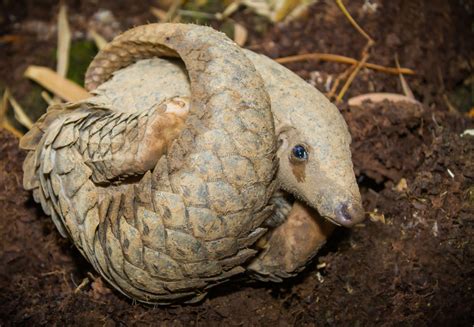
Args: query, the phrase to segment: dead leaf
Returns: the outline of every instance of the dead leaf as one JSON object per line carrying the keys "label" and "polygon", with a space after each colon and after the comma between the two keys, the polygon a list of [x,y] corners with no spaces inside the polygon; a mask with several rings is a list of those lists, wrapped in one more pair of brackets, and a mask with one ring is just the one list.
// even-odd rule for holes
{"label": "dead leaf", "polygon": [[242,25],[238,23],[235,23],[234,26],[234,40],[239,46],[243,46],[245,43],[247,39],[248,33],[247,29]]}
{"label": "dead leaf", "polygon": [[466,129],[466,131],[465,129],[461,135],[460,135],[461,137],[469,135],[470,136],[474,136],[474,129]]}
{"label": "dead leaf", "polygon": [[300,13],[304,11],[304,9],[316,1],[317,0],[242,0],[242,3],[260,15],[269,18],[272,22],[288,21],[292,19],[297,18],[299,16],[292,14],[296,12]]}
{"label": "dead leaf", "polygon": [[401,178],[397,185],[396,184],[395,190],[401,193],[406,191],[408,189],[407,180],[405,178]]}
{"label": "dead leaf", "polygon": [[0,36],[0,43],[20,43],[23,41],[23,37],[19,35],[13,34],[5,34],[7,35]]}
{"label": "dead leaf", "polygon": [[373,222],[380,222],[384,224],[386,224],[386,222],[385,217],[383,213],[379,213],[377,209],[374,209],[374,211],[368,213],[369,215],[370,220]]}
{"label": "dead leaf", "polygon": [[474,118],[474,107],[472,108],[471,108],[468,114],[468,115],[470,118]]}
{"label": "dead leaf", "polygon": [[27,68],[24,74],[24,76],[31,79],[35,81],[56,95],[67,101],[74,102],[82,100],[91,97],[90,93],[80,86],[72,81],[66,79],[62,77],[48,67],[36,66],[31,65]]}
{"label": "dead leaf", "polygon": [[407,96],[399,94],[389,93],[369,93],[367,94],[360,95],[349,99],[348,102],[349,106],[360,106],[366,101],[370,101],[374,103],[382,102],[386,100],[393,102],[407,102],[415,104],[420,104],[418,101]]}

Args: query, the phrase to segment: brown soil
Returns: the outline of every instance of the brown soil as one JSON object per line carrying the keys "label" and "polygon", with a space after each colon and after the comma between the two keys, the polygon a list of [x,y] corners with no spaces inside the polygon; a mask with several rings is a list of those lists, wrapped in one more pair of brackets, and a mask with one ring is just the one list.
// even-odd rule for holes
{"label": "brown soil", "polygon": [[[471,29],[472,1],[371,1],[380,4],[375,14],[364,13],[361,8],[364,1],[353,0],[348,8],[376,40],[369,61],[393,66],[396,53],[401,65],[415,69],[418,75],[406,79],[422,106],[405,103],[365,103],[361,108],[349,108],[345,103],[340,106],[353,136],[353,156],[366,211],[372,213],[363,226],[350,230],[338,229],[316,260],[298,277],[281,284],[268,284],[239,279],[215,289],[205,301],[196,305],[153,307],[134,303],[108,287],[68,240],[62,239],[51,221],[21,186],[23,153],[17,148],[17,141],[5,131],[0,132],[0,326],[17,325],[271,325],[432,325],[473,326],[474,316],[474,138],[459,134],[473,124],[461,114],[448,110],[445,97],[472,75],[473,34]],[[335,53],[358,57],[365,42],[351,27],[331,1],[321,1],[312,7],[308,16],[286,26],[276,25],[261,33],[253,17],[246,11],[239,12],[235,17],[250,29],[249,45],[252,49],[276,57],[314,51]],[[25,1],[23,5],[6,0],[0,10],[12,14],[0,16],[0,32],[18,35],[17,42],[0,43],[0,87],[7,84],[21,102],[30,93],[32,85],[21,77],[27,64],[41,64],[54,67],[54,33],[43,40],[24,27],[35,21],[55,25],[50,1]],[[347,97],[373,91],[402,92],[397,77],[362,69]],[[100,6],[112,9],[123,28],[149,21],[148,3],[123,6],[107,1]],[[343,71],[346,67],[339,64],[308,62],[293,64],[289,67],[324,91],[324,81],[315,80],[313,71],[319,71],[323,79]],[[96,1],[70,1],[72,29],[80,32],[89,17],[99,8]],[[76,289],[86,277],[92,281]]]}

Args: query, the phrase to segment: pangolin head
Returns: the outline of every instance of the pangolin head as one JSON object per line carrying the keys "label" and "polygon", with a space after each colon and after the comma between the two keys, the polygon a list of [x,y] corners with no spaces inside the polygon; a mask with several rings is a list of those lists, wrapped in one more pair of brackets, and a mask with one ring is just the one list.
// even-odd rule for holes
{"label": "pangolin head", "polygon": [[350,227],[362,221],[364,216],[360,193],[357,185],[353,168],[350,149],[351,138],[346,124],[338,109],[319,93],[317,102],[313,99],[304,100],[300,98],[296,103],[299,106],[288,111],[289,115],[284,119],[292,123],[280,126],[277,131],[279,143],[278,156],[280,160],[279,177],[283,188],[318,211],[321,216],[339,225]]}

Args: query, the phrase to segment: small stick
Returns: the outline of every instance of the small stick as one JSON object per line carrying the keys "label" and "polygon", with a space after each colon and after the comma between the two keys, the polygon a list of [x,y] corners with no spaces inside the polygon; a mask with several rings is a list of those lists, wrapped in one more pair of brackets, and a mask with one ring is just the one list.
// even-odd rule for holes
{"label": "small stick", "polygon": [[85,277],[79,285],[78,285],[74,291],[75,295],[76,294],[82,290],[89,282],[89,278],[87,276],[86,279]]}
{"label": "small stick", "polygon": [[337,97],[337,102],[341,101],[344,95],[347,91],[355,78],[362,67],[367,61],[370,55],[369,50],[375,42],[358,24],[349,13],[344,5],[341,0],[335,0],[338,6],[354,28],[365,38],[367,39],[367,43],[362,52],[362,57],[361,59],[347,80]]}
{"label": "small stick", "polygon": [[338,75],[330,91],[327,95],[328,98],[332,100],[338,88],[341,81],[347,78],[350,74],[355,68],[356,65],[353,65],[347,69],[342,73]]}
{"label": "small stick", "polygon": [[[307,60],[317,60],[340,63],[350,65],[356,65],[361,62],[356,59],[340,55],[324,53],[307,53],[309,54],[304,54],[285,57],[275,59],[275,61],[282,64],[289,63],[297,62]],[[409,68],[404,68],[388,67],[376,64],[365,62],[362,67],[363,67],[389,74],[399,75],[397,74],[413,75],[417,73]]]}
{"label": "small stick", "polygon": [[369,42],[364,49],[363,52],[362,60],[357,64],[344,85],[343,86],[336,99],[337,102],[340,102],[352,83],[355,78],[365,62],[369,59],[369,55],[368,51],[372,44]]}
{"label": "small stick", "polygon": [[342,2],[342,0],[334,0],[337,2],[336,3],[343,13],[347,18],[351,24],[363,37],[367,39],[372,46],[375,42],[358,24],[353,18],[348,11],[345,6]]}

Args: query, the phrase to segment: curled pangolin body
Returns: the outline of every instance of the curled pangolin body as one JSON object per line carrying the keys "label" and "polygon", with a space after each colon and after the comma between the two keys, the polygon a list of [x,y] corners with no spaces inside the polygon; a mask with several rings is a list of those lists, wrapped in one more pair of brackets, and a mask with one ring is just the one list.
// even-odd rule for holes
{"label": "curled pangolin body", "polygon": [[155,56],[180,57],[186,65],[191,87],[191,101],[185,128],[151,171],[134,171],[129,159],[142,151],[166,112],[166,104],[140,112],[127,112],[101,107],[85,102],[73,105],[52,107],[21,141],[21,146],[29,151],[24,167],[24,185],[52,218],[63,235],[69,235],[80,251],[109,282],[126,295],[145,302],[169,303],[178,299],[199,299],[209,287],[243,271],[242,264],[256,253],[249,247],[266,231],[261,225],[271,212],[267,202],[274,191],[275,157],[274,130],[268,95],[261,78],[242,51],[222,34],[205,27],[176,24],[153,24],[133,29],[116,38],[122,43],[135,42],[129,53],[120,48],[118,56],[108,56],[113,44],[101,51],[94,61],[101,66],[92,66],[87,75],[87,88],[93,89],[109,78],[114,71],[129,64],[131,60]]}

